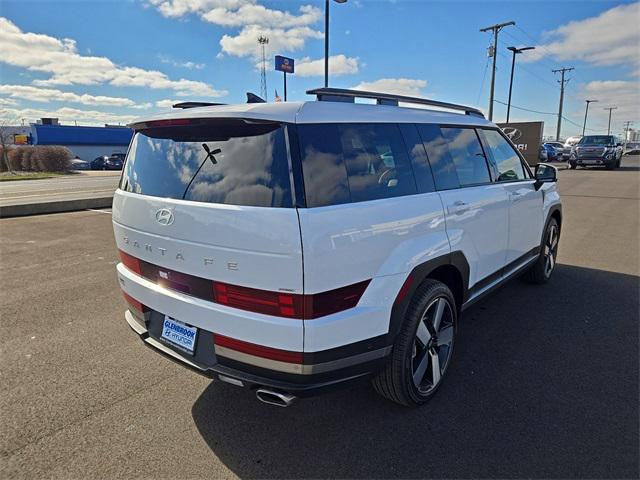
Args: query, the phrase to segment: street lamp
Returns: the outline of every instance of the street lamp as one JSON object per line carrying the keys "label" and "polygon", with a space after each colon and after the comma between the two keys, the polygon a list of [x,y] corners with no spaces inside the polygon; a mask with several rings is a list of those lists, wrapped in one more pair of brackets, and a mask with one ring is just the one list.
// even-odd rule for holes
{"label": "street lamp", "polygon": [[588,111],[590,102],[591,103],[598,102],[598,100],[587,100],[589,99],[585,100],[586,104],[585,114],[583,126],[582,135],[583,137],[585,134],[586,124]]}
{"label": "street lamp", "polygon": [[[325,73],[324,88],[328,87],[329,60],[329,0],[325,0],[325,63]],[[348,0],[333,0],[334,2],[342,4]]]}
{"label": "street lamp", "polygon": [[511,103],[512,91],[515,63],[516,55],[521,53],[527,50],[535,49],[535,47],[527,47],[517,48],[512,46],[507,49],[513,52],[512,61],[511,73],[509,90],[507,110],[507,116],[506,121],[508,124],[509,120]]}

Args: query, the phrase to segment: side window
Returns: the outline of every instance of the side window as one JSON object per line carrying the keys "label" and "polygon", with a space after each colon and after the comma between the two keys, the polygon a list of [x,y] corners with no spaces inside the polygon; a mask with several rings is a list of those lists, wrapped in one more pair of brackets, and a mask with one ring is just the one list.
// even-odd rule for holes
{"label": "side window", "polygon": [[494,130],[479,130],[479,134],[483,137],[484,143],[488,150],[489,155],[492,159],[496,167],[498,174],[498,181],[514,181],[528,179],[520,158],[511,145],[504,139],[500,133]]}
{"label": "side window", "polygon": [[393,197],[418,193],[406,148],[398,126],[394,124],[334,124],[332,125],[298,125],[307,206],[312,207]]}
{"label": "side window", "polygon": [[301,125],[297,127],[302,162],[306,201],[307,207],[313,207],[349,203],[350,197],[346,170],[344,165],[337,126],[333,124],[318,124],[316,125]]}
{"label": "side window", "polygon": [[352,202],[372,200],[413,194],[417,193],[415,181],[404,143],[397,125],[393,124],[347,124],[337,126],[348,176],[348,181]]}
{"label": "side window", "polygon": [[454,163],[453,162],[446,141],[443,137],[439,126],[432,124],[422,124],[417,127],[427,153],[428,160],[430,165],[437,190],[445,190],[457,188],[460,186]]}
{"label": "side window", "polygon": [[417,129],[416,125],[412,124],[398,124],[410,157],[417,186],[420,193],[434,192],[435,188],[434,181],[430,165],[427,157],[425,148]]}
{"label": "side window", "polygon": [[471,128],[461,128],[441,127],[443,137],[445,138],[449,153],[453,161],[459,181],[461,186],[489,183],[491,180],[487,163],[482,148],[475,130]]}

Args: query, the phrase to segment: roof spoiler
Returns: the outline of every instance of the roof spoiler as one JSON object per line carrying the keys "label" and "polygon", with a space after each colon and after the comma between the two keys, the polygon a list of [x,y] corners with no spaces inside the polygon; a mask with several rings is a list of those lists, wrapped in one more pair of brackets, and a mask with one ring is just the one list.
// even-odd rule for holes
{"label": "roof spoiler", "polygon": [[462,111],[467,115],[472,115],[484,118],[483,112],[475,108],[467,106],[422,98],[382,93],[345,89],[331,88],[318,88],[316,89],[308,90],[306,94],[316,95],[317,101],[326,101],[355,103],[355,98],[360,98],[375,99],[378,105],[385,105],[398,106],[399,102],[414,104],[425,105],[452,110]]}
{"label": "roof spoiler", "polygon": [[173,105],[172,108],[183,109],[202,107],[211,106],[213,106],[226,105],[222,103],[199,102],[181,102]]}

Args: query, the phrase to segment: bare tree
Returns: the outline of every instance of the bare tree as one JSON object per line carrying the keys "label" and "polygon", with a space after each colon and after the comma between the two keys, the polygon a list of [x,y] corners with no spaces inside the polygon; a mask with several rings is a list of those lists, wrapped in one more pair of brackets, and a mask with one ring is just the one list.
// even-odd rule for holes
{"label": "bare tree", "polygon": [[0,147],[2,151],[2,160],[8,172],[11,173],[11,170],[8,155],[9,146],[13,146],[13,140],[14,130],[8,127],[17,125],[16,120],[13,118],[5,115],[5,111],[0,110]]}

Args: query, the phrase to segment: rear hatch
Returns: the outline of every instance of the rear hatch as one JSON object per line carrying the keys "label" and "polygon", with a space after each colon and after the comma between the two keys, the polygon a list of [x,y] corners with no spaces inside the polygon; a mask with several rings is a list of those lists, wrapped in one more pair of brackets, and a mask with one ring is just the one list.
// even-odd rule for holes
{"label": "rear hatch", "polygon": [[303,293],[301,241],[297,214],[293,200],[285,126],[279,123],[236,119],[176,119],[156,121],[138,125],[129,150],[120,186],[114,197],[113,220],[117,246],[121,251],[151,264],[149,276],[156,275],[154,267],[162,267],[177,273],[173,282],[158,270],[158,284],[189,294],[196,294],[202,287],[202,280],[212,280],[226,284],[276,292]]}

